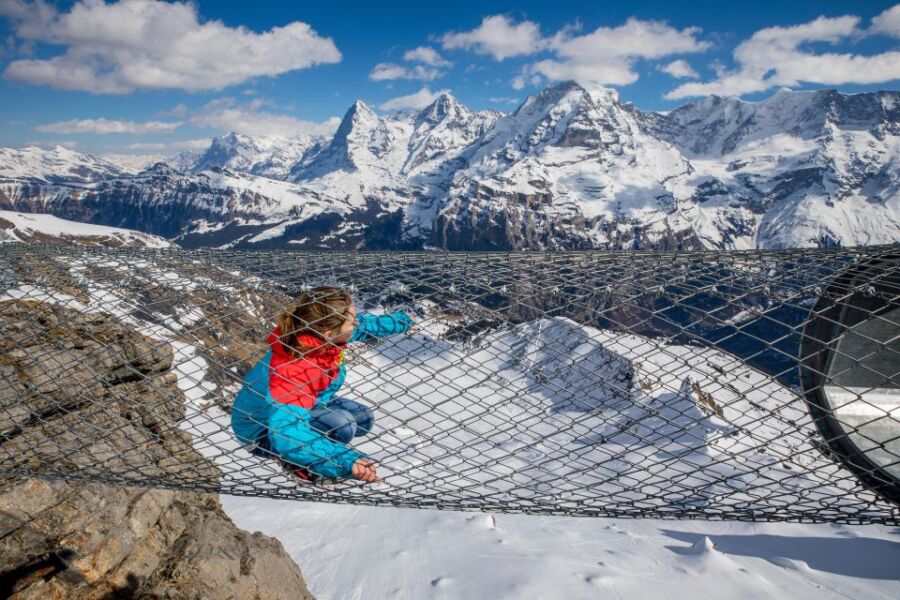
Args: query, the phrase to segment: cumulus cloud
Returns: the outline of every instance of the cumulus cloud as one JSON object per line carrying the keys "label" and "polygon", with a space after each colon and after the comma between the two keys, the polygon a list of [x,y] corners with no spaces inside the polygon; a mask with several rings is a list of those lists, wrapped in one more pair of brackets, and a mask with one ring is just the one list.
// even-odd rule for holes
{"label": "cumulus cloud", "polygon": [[120,133],[137,135],[156,134],[169,134],[182,125],[181,121],[168,122],[160,121],[137,122],[131,121],[111,120],[104,118],[94,119],[77,119],[54,122],[37,126],[34,130],[45,133],[70,134],[93,134],[102,135]]}
{"label": "cumulus cloud", "polygon": [[679,59],[662,66],[657,66],[658,70],[666,73],[676,78],[698,78],[699,74],[695,71],[687,61],[683,59]]}
{"label": "cumulus cloud", "polygon": [[538,24],[528,20],[515,24],[507,15],[492,15],[484,18],[480,26],[470,31],[445,33],[440,39],[444,49],[464,49],[491,56],[500,61],[511,57],[532,54],[541,50],[545,43],[541,36]]}
{"label": "cumulus cloud", "polygon": [[566,27],[550,37],[542,37],[538,25],[530,21],[515,23],[506,15],[493,15],[483,19],[481,26],[471,31],[446,33],[440,38],[445,49],[460,48],[492,56],[498,60],[516,56],[546,52],[553,56],[526,65],[511,81],[512,88],[519,90],[529,84],[536,85],[545,80],[557,81],[573,79],[585,85],[626,85],[637,81],[639,76],[634,67],[637,59],[657,59],[666,56],[704,51],[711,45],[697,37],[701,30],[695,26],[679,30],[663,22],[630,18],[622,25],[615,27],[599,27],[588,33],[580,34],[577,27]]}
{"label": "cumulus cloud", "polygon": [[871,25],[869,33],[874,34],[879,34],[888,35],[894,37],[900,37],[900,3],[884,11],[880,14],[872,19]]}
{"label": "cumulus cloud", "polygon": [[406,65],[391,63],[378,63],[369,74],[369,78],[374,81],[381,81],[402,79],[432,81],[443,74],[442,69],[452,64],[441,56],[435,49],[425,46],[422,46],[406,51],[403,56],[404,61],[422,64]]}
{"label": "cumulus cloud", "polygon": [[629,58],[633,57],[656,58],[676,54],[698,52],[707,49],[710,44],[695,38],[702,30],[696,27],[688,27],[680,31],[661,21],[642,20],[631,17],[623,25],[616,27],[599,27],[592,32],[582,35],[574,35],[566,31],[556,35],[549,43],[555,52],[563,57],[573,59],[584,59],[593,56],[599,59],[610,57]]}
{"label": "cumulus cloud", "polygon": [[892,7],[873,19],[869,32],[859,29],[860,18],[855,16],[821,17],[807,23],[788,27],[778,26],[761,29],[736,47],[733,53],[736,66],[734,70],[721,70],[714,81],[684,83],[665,95],[666,99],[677,99],[715,94],[739,96],[768,90],[777,87],[790,87],[806,83],[828,85],[881,83],[900,78],[900,52],[894,50],[867,56],[849,53],[833,52],[818,53],[803,47],[807,44],[817,42],[835,43],[869,34],[886,33],[894,35],[898,19],[897,7]]}
{"label": "cumulus cloud", "polygon": [[422,65],[407,66],[390,63],[378,63],[369,74],[369,78],[374,81],[378,81],[402,79],[420,80],[431,81],[438,77],[440,73],[438,69]]}
{"label": "cumulus cloud", "polygon": [[152,0],[126,0],[108,4],[102,0],[80,0],[67,12],[61,12],[40,0],[1,0],[0,15],[9,18],[17,39],[64,47],[64,53],[45,58],[25,58],[12,61],[3,72],[6,78],[31,84],[99,93],[121,94],[140,89],[182,89],[190,91],[214,90],[241,83],[255,77],[273,76],[319,64],[340,62],[342,56],[331,39],[319,35],[308,24],[297,21],[259,33],[243,27],[230,27],[219,21],[201,21],[195,3]]}
{"label": "cumulus cloud", "polygon": [[451,92],[447,89],[431,92],[428,87],[424,87],[418,91],[411,94],[394,98],[379,105],[380,110],[392,110],[406,108],[420,109],[425,107],[432,103],[436,98],[442,94]]}
{"label": "cumulus cloud", "polygon": [[292,137],[299,135],[328,135],[335,131],[340,122],[339,117],[332,117],[323,122],[317,122],[298,119],[289,115],[273,113],[261,109],[268,104],[265,100],[257,99],[245,104],[240,104],[232,98],[221,98],[209,102],[191,116],[190,120],[195,126],[208,127],[227,132],[235,132],[248,135]]}
{"label": "cumulus cloud", "polygon": [[403,56],[403,60],[411,62],[420,62],[433,67],[447,67],[452,64],[440,55],[437,51],[430,47],[425,46],[421,46],[414,49],[406,51]]}
{"label": "cumulus cloud", "polygon": [[707,49],[710,44],[697,38],[701,30],[695,26],[679,30],[661,21],[643,20],[629,17],[624,24],[617,27],[600,27],[589,33],[578,35],[571,31],[562,31],[549,40],[548,45],[557,58],[543,60],[526,67],[525,72],[540,75],[550,80],[562,80],[571,79],[587,85],[628,85],[638,80],[639,76],[634,66],[638,59],[655,59],[672,55],[701,52]]}
{"label": "cumulus cloud", "polygon": [[[627,59],[610,59],[599,62],[588,60],[573,59],[562,61],[551,59],[544,60],[534,63],[526,68],[526,72],[539,74],[551,81],[573,80],[586,85],[628,85],[638,80],[639,76],[632,68],[632,61]],[[520,85],[517,89],[524,87],[524,79],[519,79],[514,82]],[[531,78],[533,85],[535,80]]]}

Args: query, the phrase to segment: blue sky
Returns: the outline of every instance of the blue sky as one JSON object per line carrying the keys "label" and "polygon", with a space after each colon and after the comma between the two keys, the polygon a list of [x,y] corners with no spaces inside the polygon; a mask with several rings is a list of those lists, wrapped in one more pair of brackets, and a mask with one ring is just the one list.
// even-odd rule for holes
{"label": "blue sky", "polygon": [[900,6],[890,2],[694,2],[688,6],[671,2],[604,3],[579,1],[444,3],[398,2],[242,2],[200,0],[191,4],[150,0],[53,2],[0,0],[0,108],[4,122],[0,146],[65,144],[77,150],[98,153],[166,154],[203,145],[210,137],[231,130],[252,134],[328,133],[353,101],[360,99],[380,111],[422,106],[440,91],[449,90],[468,107],[510,110],[528,95],[562,79],[575,79],[587,86],[611,87],[643,110],[667,110],[713,93],[755,100],[767,97],[779,88],[804,89],[833,88],[848,92],[898,88],[900,78]]}

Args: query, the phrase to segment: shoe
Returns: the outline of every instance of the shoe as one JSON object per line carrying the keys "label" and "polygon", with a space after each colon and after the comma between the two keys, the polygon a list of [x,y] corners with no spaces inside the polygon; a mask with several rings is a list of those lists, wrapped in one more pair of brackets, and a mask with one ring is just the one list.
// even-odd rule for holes
{"label": "shoe", "polygon": [[309,469],[279,460],[280,465],[288,476],[300,483],[310,484],[329,489],[335,487],[340,480],[328,478],[308,470]]}

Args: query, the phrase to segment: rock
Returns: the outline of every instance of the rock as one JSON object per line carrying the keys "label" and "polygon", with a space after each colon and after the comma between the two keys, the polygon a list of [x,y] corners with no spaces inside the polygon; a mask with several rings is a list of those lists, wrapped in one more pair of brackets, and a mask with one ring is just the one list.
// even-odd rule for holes
{"label": "rock", "polygon": [[120,598],[189,599],[249,598],[294,600],[311,598],[299,569],[276,539],[239,530],[223,511],[215,495],[29,477],[30,473],[52,478],[101,477],[122,483],[137,481],[146,484],[188,475],[199,488],[218,489],[218,469],[193,449],[190,436],[177,427],[184,414],[184,398],[172,371],[172,349],[130,330],[109,315],[80,313],[62,306],[16,301],[0,303],[0,334],[15,341],[0,350],[0,472],[22,474],[20,478],[0,480],[0,597],[19,600],[65,598],[101,599]]}

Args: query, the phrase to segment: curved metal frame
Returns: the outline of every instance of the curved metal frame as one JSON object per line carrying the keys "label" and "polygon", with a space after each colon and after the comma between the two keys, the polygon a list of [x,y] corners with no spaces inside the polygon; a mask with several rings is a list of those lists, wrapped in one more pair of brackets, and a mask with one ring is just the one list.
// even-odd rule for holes
{"label": "curved metal frame", "polygon": [[[810,414],[829,449],[867,488],[889,501],[900,504],[900,480],[871,460],[851,439],[841,422],[834,414],[824,388],[827,381],[827,373],[834,355],[832,346],[847,329],[846,321],[848,310],[854,307],[854,297],[861,292],[859,279],[874,268],[888,264],[900,264],[900,255],[891,255],[850,268],[829,282],[828,287],[810,311],[810,316],[804,328],[800,349],[800,381]],[[842,296],[842,301],[834,300]]]}

